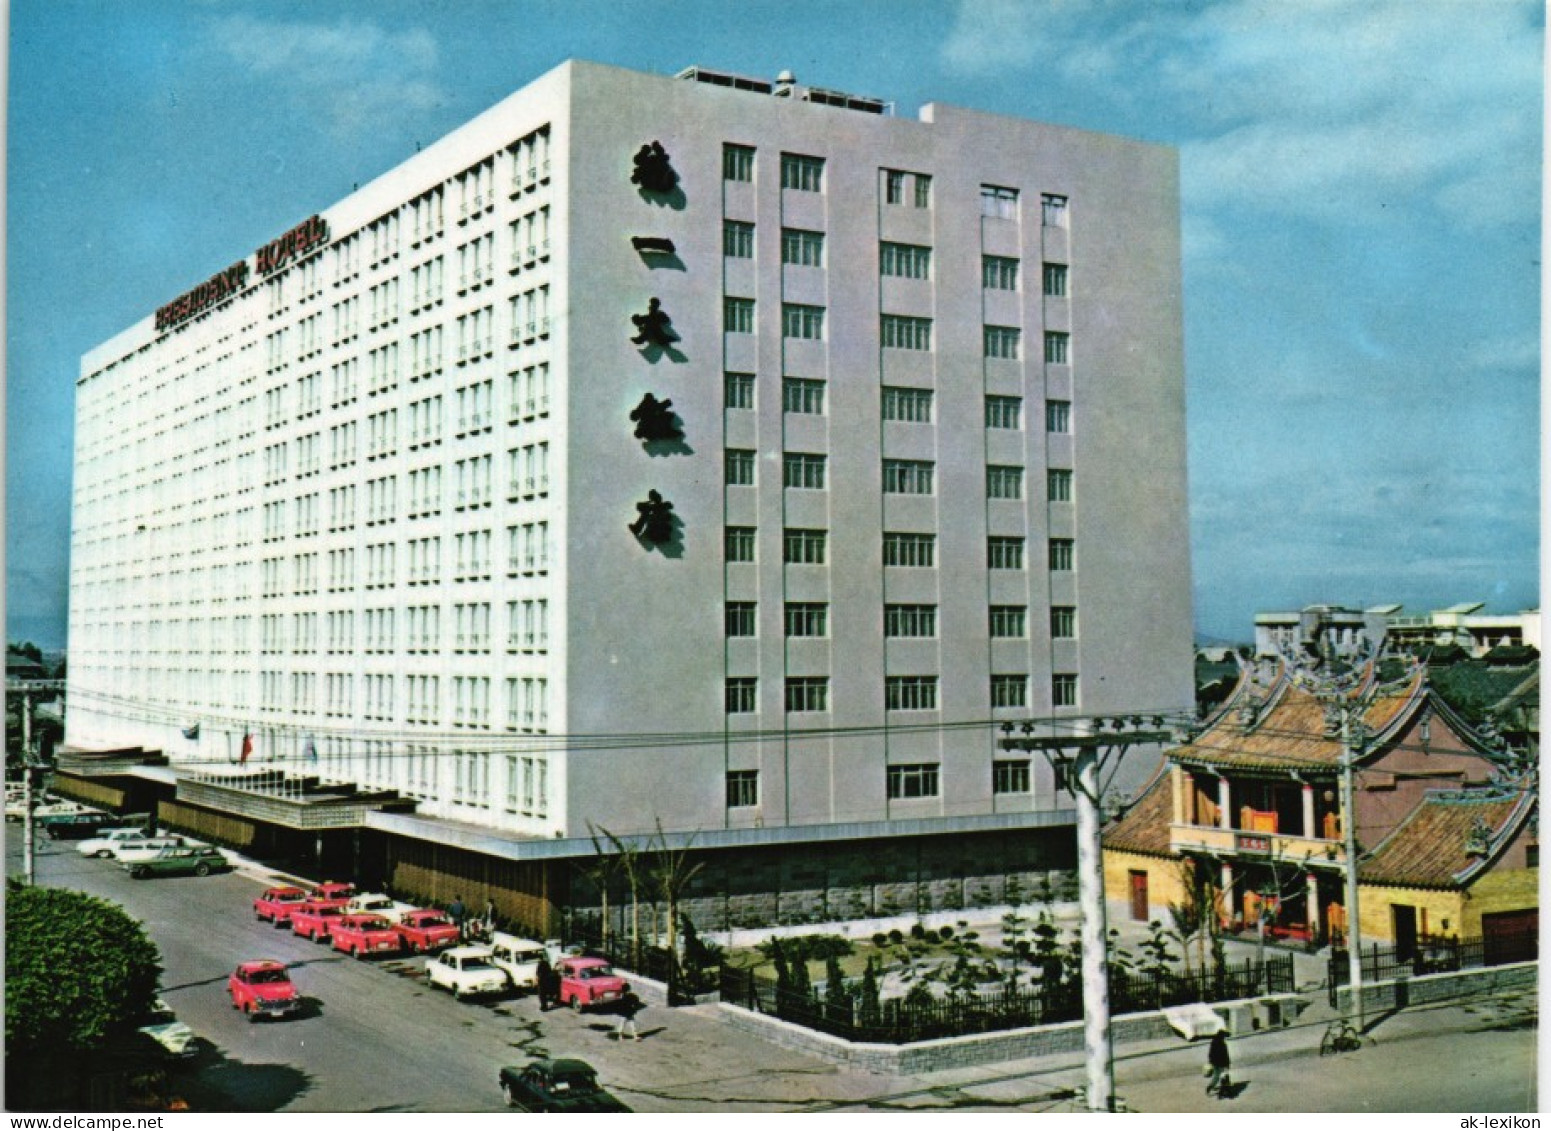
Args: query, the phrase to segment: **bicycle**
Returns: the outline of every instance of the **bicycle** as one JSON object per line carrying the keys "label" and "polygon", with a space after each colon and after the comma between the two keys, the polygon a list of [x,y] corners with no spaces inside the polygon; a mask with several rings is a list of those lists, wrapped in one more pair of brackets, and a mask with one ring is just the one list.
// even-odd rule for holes
{"label": "bicycle", "polygon": [[1375,1044],[1374,1039],[1361,1033],[1349,1021],[1342,1019],[1333,1022],[1329,1025],[1322,1039],[1319,1052],[1321,1056],[1357,1051],[1366,1043],[1370,1045]]}

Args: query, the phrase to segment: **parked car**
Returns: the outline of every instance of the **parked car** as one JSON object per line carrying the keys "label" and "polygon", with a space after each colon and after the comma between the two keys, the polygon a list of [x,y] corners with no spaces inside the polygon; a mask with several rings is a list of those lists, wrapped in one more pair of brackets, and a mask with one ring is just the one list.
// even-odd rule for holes
{"label": "parked car", "polygon": [[296,935],[317,942],[327,942],[334,923],[345,916],[343,905],[329,901],[320,902],[308,900],[291,911],[289,919],[292,931]]}
{"label": "parked car", "polygon": [[441,911],[434,909],[417,909],[404,913],[396,925],[404,946],[409,951],[423,953],[455,945],[460,941],[460,933],[457,926]]}
{"label": "parked car", "polygon": [[599,958],[574,956],[562,959],[555,968],[560,977],[560,1002],[578,1010],[584,1007],[618,1001],[628,989],[628,983],[614,971],[607,961]]}
{"label": "parked car", "polygon": [[[34,794],[32,814],[35,821],[44,818],[91,811],[88,806],[72,801],[54,798],[40,791]],[[7,819],[22,820],[27,814],[25,794],[12,796],[8,794],[5,811]]]}
{"label": "parked car", "polygon": [[54,816],[42,822],[45,831],[52,840],[79,840],[97,837],[106,829],[115,825],[120,819],[112,814],[97,812],[84,812]]}
{"label": "parked car", "polygon": [[309,893],[301,888],[293,886],[281,886],[267,889],[255,899],[253,905],[255,916],[258,920],[271,922],[276,927],[288,925],[292,911],[309,899]]}
{"label": "parked car", "polygon": [[246,1013],[250,1022],[262,1017],[285,1016],[298,1011],[302,1005],[302,1000],[284,965],[276,960],[254,960],[239,964],[228,980],[228,989],[233,1007]]}
{"label": "parked car", "polygon": [[84,856],[107,859],[113,856],[115,848],[119,842],[144,839],[149,836],[166,835],[165,830],[149,829],[143,826],[122,826],[100,830],[99,835],[87,839],[77,846],[77,851]]}
{"label": "parked car", "polygon": [[509,1106],[536,1113],[624,1113],[632,1110],[598,1085],[596,1072],[587,1062],[574,1059],[540,1059],[523,1065],[502,1067],[497,1079]]}
{"label": "parked car", "polygon": [[356,914],[344,913],[329,921],[329,935],[333,949],[361,959],[371,954],[398,953],[402,948],[402,939],[387,918],[376,914]]}
{"label": "parked car", "polygon": [[139,1027],[137,1031],[154,1041],[167,1055],[181,1059],[194,1057],[198,1050],[198,1037],[188,1025],[178,1020],[168,1004],[158,997],[144,1019],[147,1023]]}
{"label": "parked car", "polygon": [[354,885],[347,882],[328,881],[317,885],[310,894],[310,898],[316,902],[335,902],[343,908],[357,893]]}
{"label": "parked car", "polygon": [[145,862],[156,857],[165,849],[176,847],[193,847],[187,839],[181,836],[169,835],[170,836],[147,837],[135,840],[123,840],[116,843],[111,850],[112,857],[125,866]]}
{"label": "parked car", "polygon": [[346,906],[347,913],[356,914],[377,914],[386,918],[392,923],[398,923],[403,915],[415,909],[414,905],[395,900],[385,894],[377,893],[352,895]]}
{"label": "parked car", "polygon": [[165,848],[157,856],[144,860],[135,860],[124,863],[125,867],[133,878],[142,879],[167,876],[192,875],[203,877],[212,873],[230,871],[232,866],[228,859],[218,849],[208,846],[191,846]]}
{"label": "parked car", "polygon": [[496,931],[488,944],[492,952],[492,963],[506,973],[513,987],[521,991],[536,989],[539,962],[547,957],[553,959],[542,943]]}
{"label": "parked car", "polygon": [[473,996],[502,994],[508,987],[507,975],[491,963],[491,950],[483,946],[458,946],[444,951],[428,962],[426,966],[427,980],[431,986],[446,989],[459,999]]}

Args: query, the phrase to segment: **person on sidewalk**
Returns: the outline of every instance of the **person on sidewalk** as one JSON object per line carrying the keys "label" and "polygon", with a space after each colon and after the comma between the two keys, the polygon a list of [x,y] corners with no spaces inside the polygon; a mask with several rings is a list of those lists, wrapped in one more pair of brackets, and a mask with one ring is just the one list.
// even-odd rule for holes
{"label": "person on sidewalk", "polygon": [[617,1005],[617,1010],[620,1019],[615,1034],[617,1040],[623,1041],[628,1027],[631,1040],[640,1041],[636,1018],[645,1007],[645,1003],[631,990],[626,990]]}
{"label": "person on sidewalk", "polygon": [[1211,1037],[1208,1054],[1208,1065],[1210,1074],[1206,1087],[1206,1094],[1223,1098],[1227,1089],[1231,1086],[1229,1072],[1231,1061],[1226,1032],[1221,1029]]}
{"label": "person on sidewalk", "polygon": [[447,909],[448,916],[459,931],[459,942],[465,941],[465,927],[467,919],[467,910],[460,895],[455,895],[452,902]]}

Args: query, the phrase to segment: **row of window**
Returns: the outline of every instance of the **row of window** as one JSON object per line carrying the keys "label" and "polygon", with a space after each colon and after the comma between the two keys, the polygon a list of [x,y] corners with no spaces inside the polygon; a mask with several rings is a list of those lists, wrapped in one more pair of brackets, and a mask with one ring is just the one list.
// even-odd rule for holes
{"label": "row of window", "polygon": [[[886,767],[886,795],[889,800],[904,800],[940,796],[941,765],[937,763],[891,764]],[[995,759],[992,764],[992,793],[998,795],[1032,793],[1031,761],[1025,759]],[[760,806],[759,770],[727,770],[726,777],[726,804],[730,809]]]}
{"label": "row of window", "polygon": [[[885,494],[930,495],[935,494],[935,462],[922,460],[884,459],[882,465],[882,487]],[[787,488],[817,490],[827,489],[827,456],[822,453],[783,453],[783,486]],[[986,490],[988,498],[1014,500],[1023,499],[1024,468],[1010,465],[987,466]],[[726,482],[728,486],[755,486],[756,452],[746,449],[728,449],[725,455]],[[1073,472],[1069,469],[1048,469],[1046,475],[1046,499],[1050,502],[1071,502],[1073,497]]]}
{"label": "row of window", "polygon": [[[934,320],[926,317],[884,314],[880,318],[880,344],[882,348],[927,352],[932,350]],[[782,303],[782,336],[787,339],[820,341],[825,339],[826,308],[806,304]],[[1016,327],[988,325],[983,327],[983,357],[1018,360],[1022,355],[1022,331]],[[753,334],[755,330],[755,299],[729,296],[724,298],[724,332],[731,334]],[[1070,364],[1070,333],[1063,331],[1046,331],[1043,337],[1045,362],[1051,364]]]}
{"label": "row of window", "polygon": [[[885,566],[933,569],[936,565],[936,534],[926,533],[884,532],[881,557]],[[783,535],[783,560],[789,564],[826,564],[829,531],[820,529],[787,528]],[[999,570],[1021,570],[1025,568],[1025,538],[1021,536],[990,536],[987,541],[987,566]],[[730,526],[725,531],[725,556],[728,563],[753,563],[756,559],[756,527]],[[1072,571],[1075,567],[1075,540],[1068,538],[1053,538],[1048,541],[1047,567],[1054,572]]]}
{"label": "row of window", "polygon": [[[885,204],[926,209],[932,207],[932,178],[929,174],[880,168],[880,186]],[[785,190],[820,193],[825,192],[826,159],[817,156],[783,153],[780,157],[780,185]],[[980,187],[981,213],[987,218],[1018,219],[1021,192],[1016,188],[986,184]],[[726,181],[750,183],[756,179],[757,153],[753,147],[728,143],[723,147],[723,176]],[[1058,194],[1041,194],[1041,223],[1046,226],[1065,228],[1068,222],[1068,198]]]}
{"label": "row of window", "polygon": [[[937,710],[939,677],[935,675],[885,676],[885,709],[890,710]],[[830,676],[796,676],[784,680],[784,708],[787,713],[820,713],[830,711]],[[989,703],[990,708],[1028,708],[1029,676],[1025,673],[995,673],[990,676]],[[758,712],[758,677],[728,677],[725,682],[725,710],[729,715]],[[1074,673],[1053,673],[1052,678],[1052,703],[1055,708],[1078,706],[1078,676]]]}
{"label": "row of window", "polygon": [[[938,607],[933,604],[885,604],[884,609],[884,636],[892,638],[933,638],[937,636]],[[790,637],[829,637],[829,604],[825,602],[786,602],[784,608],[785,636]],[[1007,639],[1028,637],[1027,607],[1022,605],[994,605],[989,608],[988,627],[990,638]],[[728,601],[725,606],[725,629],[727,637],[754,637],[757,633],[757,603],[753,601]],[[1055,605],[1050,611],[1050,630],[1052,638],[1071,639],[1076,637],[1076,607]]]}
{"label": "row of window", "polygon": [[[933,251],[930,246],[884,241],[880,243],[880,274],[887,277],[927,280],[932,278]],[[825,234],[818,231],[782,228],[781,261],[784,265],[825,267]],[[986,290],[1019,291],[1020,262],[1017,258],[993,255],[982,255],[982,285]],[[723,253],[725,257],[751,259],[755,257],[755,226],[751,221],[724,220]],[[1048,297],[1066,297],[1069,286],[1069,268],[1066,264],[1048,263],[1042,266],[1042,293]]]}

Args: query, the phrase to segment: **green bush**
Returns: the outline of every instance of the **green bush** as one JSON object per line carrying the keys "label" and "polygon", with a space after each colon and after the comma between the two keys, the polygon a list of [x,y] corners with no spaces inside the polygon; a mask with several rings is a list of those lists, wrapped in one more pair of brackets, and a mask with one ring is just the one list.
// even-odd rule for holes
{"label": "green bush", "polygon": [[132,1027],[132,1023],[148,1011],[155,998],[161,970],[159,952],[140,924],[115,904],[77,891],[20,886],[7,893],[5,926],[6,1038],[8,1056],[32,1052],[84,1052],[99,1047],[109,1038]]}
{"label": "green bush", "polygon": [[838,958],[852,954],[855,950],[849,939],[835,935],[806,935],[777,940],[771,939],[759,944],[758,949],[765,957],[773,959],[776,952],[780,951],[788,962],[795,963],[826,960],[832,957]]}
{"label": "green bush", "polygon": [[884,947],[889,941],[888,937],[885,933],[880,931],[873,934],[871,941],[875,947],[880,948]]}

